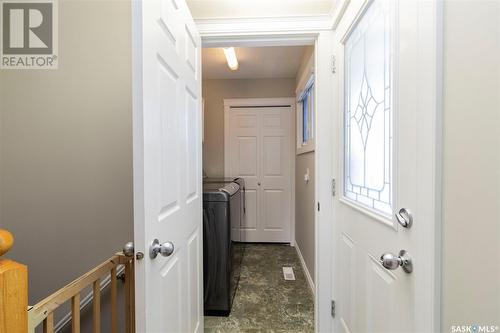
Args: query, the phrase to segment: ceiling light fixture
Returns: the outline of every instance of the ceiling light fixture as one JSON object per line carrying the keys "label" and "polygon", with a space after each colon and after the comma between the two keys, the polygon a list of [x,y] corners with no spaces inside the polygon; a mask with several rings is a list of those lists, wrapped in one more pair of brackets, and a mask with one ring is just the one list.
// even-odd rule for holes
{"label": "ceiling light fixture", "polygon": [[239,66],[234,47],[229,47],[227,48],[223,48],[224,52],[227,62],[229,68],[234,71],[238,69]]}

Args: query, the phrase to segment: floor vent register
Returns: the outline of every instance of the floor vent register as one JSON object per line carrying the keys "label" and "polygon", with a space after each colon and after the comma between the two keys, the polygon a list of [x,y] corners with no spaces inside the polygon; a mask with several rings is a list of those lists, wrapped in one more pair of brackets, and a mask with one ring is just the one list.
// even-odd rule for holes
{"label": "floor vent register", "polygon": [[294,272],[292,267],[283,267],[283,271],[284,279],[287,280],[295,280],[295,277]]}

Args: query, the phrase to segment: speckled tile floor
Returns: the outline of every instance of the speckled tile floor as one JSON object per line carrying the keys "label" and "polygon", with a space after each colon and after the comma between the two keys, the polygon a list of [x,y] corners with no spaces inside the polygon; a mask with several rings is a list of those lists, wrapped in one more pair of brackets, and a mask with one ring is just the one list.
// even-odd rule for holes
{"label": "speckled tile floor", "polygon": [[[314,300],[298,257],[295,248],[287,245],[277,244],[247,244],[243,260],[240,280],[234,301],[232,311],[229,317],[205,317],[205,333],[251,332],[255,333],[314,332]],[[283,279],[282,266],[293,266],[296,280],[291,282]]]}

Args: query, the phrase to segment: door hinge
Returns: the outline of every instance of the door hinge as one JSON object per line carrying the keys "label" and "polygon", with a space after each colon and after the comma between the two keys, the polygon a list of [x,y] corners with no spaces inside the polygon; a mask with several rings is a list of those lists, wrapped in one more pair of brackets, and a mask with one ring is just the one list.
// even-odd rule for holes
{"label": "door hinge", "polygon": [[335,74],[336,72],[336,59],[335,55],[332,55],[332,73]]}
{"label": "door hinge", "polygon": [[320,210],[320,204],[321,203],[317,202],[317,207],[318,213]]}
{"label": "door hinge", "polygon": [[332,318],[335,318],[336,310],[335,306],[336,306],[335,302],[333,299],[331,302],[331,314]]}
{"label": "door hinge", "polygon": [[336,180],[334,179],[332,179],[332,196],[335,197],[336,193]]}

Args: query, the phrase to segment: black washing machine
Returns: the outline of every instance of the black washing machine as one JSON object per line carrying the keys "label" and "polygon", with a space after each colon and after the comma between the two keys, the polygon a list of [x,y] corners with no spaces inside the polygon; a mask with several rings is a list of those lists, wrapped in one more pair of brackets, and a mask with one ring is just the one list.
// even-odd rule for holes
{"label": "black washing machine", "polygon": [[[227,183],[231,183],[235,182],[239,185],[241,194],[240,217],[238,221],[232,219],[232,240],[236,242],[244,242],[245,235],[242,228],[245,224],[246,218],[246,196],[245,198],[246,191],[245,182],[244,178],[238,177],[208,177],[203,179],[203,184],[210,184],[214,183],[216,184]],[[243,243],[239,245],[243,247]]]}
{"label": "black washing machine", "polygon": [[236,183],[204,183],[203,190],[203,252],[204,274],[204,309],[205,315],[228,316],[230,313],[235,292],[238,284],[241,268],[241,262],[243,254],[241,247],[232,238],[232,224],[236,223],[239,225],[241,217],[241,193],[240,186]]}

